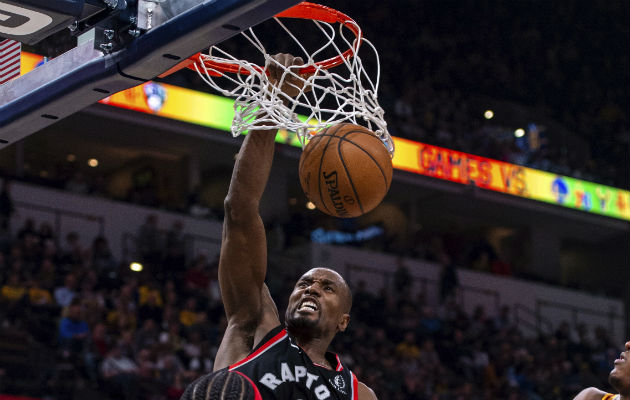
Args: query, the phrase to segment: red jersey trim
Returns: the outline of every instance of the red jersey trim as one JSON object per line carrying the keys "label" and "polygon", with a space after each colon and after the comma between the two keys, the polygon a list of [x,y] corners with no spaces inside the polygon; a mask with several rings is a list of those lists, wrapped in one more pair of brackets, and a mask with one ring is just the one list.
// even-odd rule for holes
{"label": "red jersey trim", "polygon": [[278,343],[288,335],[285,329],[283,329],[275,336],[262,346],[245,358],[230,366],[228,368],[231,372],[235,368],[242,366],[256,358],[262,354],[274,345]]}
{"label": "red jersey trim", "polygon": [[352,399],[354,400],[358,400],[358,380],[354,373],[350,372],[352,377]]}
{"label": "red jersey trim", "polygon": [[[338,372],[343,370],[343,367],[339,358],[337,354],[335,354],[336,359],[337,363],[337,365],[334,370]],[[313,362],[314,365],[328,370],[328,367],[325,366],[317,363]]]}
{"label": "red jersey trim", "polygon": [[338,372],[343,370],[343,367],[340,360],[338,355],[336,353],[335,355],[337,362],[337,366],[335,370],[338,371]]}
{"label": "red jersey trim", "polygon": [[253,400],[262,400],[262,397],[257,387],[251,379],[240,371],[232,371],[244,377],[252,386],[254,390],[255,394],[255,399]]}

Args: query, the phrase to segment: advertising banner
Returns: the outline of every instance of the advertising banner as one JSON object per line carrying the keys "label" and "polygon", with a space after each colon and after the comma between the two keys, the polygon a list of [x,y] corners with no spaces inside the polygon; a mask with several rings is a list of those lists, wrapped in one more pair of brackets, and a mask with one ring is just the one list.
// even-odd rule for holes
{"label": "advertising banner", "polygon": [[[400,138],[393,137],[396,149],[393,161],[394,168],[434,178],[494,191],[624,220],[630,221],[630,191],[620,189],[474,155]],[[229,132],[234,114],[232,99],[161,83],[148,82],[138,86],[112,95],[102,100],[101,103],[187,122]],[[42,57],[23,53],[22,75],[42,62]],[[294,133],[280,130],[276,138],[277,142],[299,147],[300,143]]]}

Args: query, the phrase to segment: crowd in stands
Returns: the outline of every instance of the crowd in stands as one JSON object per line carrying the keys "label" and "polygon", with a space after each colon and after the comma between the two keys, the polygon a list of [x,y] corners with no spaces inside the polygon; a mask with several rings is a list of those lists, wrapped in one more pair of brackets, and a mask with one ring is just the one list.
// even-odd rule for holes
{"label": "crowd in stands", "polygon": [[[629,55],[624,50],[630,43],[630,30],[623,16],[628,14],[628,4],[620,1],[596,1],[588,4],[548,2],[534,7],[527,3],[492,1],[480,2],[471,0],[448,3],[436,1],[405,1],[394,7],[384,7],[377,1],[369,0],[360,7],[352,6],[352,2],[335,2],[334,7],[351,13],[380,51],[383,72],[380,98],[389,116],[388,122],[394,135],[607,184],[630,187],[628,148],[630,137]],[[545,135],[523,144],[531,134],[543,134],[504,120],[501,125],[483,118],[484,104],[479,104],[480,96],[517,103],[530,109],[540,120],[527,121],[540,125],[547,120],[557,121],[570,134],[584,139],[590,147],[590,154],[585,157],[573,148],[549,125]],[[515,138],[513,132],[517,127],[527,130],[525,138]]]}
{"label": "crowd in stands", "polygon": [[[550,2],[534,7],[526,3],[494,1],[479,2],[471,0],[448,3],[436,1],[404,1],[393,7],[383,7],[379,1],[369,0],[357,7],[352,1],[335,1],[329,5],[351,15],[379,50],[382,70],[379,100],[385,109],[390,131],[393,135],[517,164],[614,186],[629,188],[630,98],[628,91],[630,63],[626,49],[630,43],[630,32],[624,16],[628,15],[628,4],[623,1],[595,1],[587,4]],[[28,50],[54,57],[73,46],[76,39],[64,31]],[[508,102],[530,115],[529,120],[498,116],[488,121],[482,116],[486,107],[483,98],[495,103]],[[168,77],[166,81],[205,91],[209,88],[194,72],[188,71]],[[88,186],[98,186],[97,182],[87,182],[84,176],[70,176],[65,180],[78,190],[88,190]],[[588,150],[577,150],[567,136],[579,137]],[[300,36],[300,40],[321,45],[314,34]],[[513,134],[516,128],[525,129],[525,136],[517,138]]]}
{"label": "crowd in stands", "polygon": [[[159,231],[155,216],[149,215],[136,234],[138,255],[144,266],[142,272],[135,272],[112,255],[106,237],[96,237],[86,249],[79,234],[72,233],[63,238],[54,237],[50,226],[29,221],[12,235],[5,229],[0,236],[0,321],[3,332],[18,330],[44,344],[54,355],[55,362],[38,372],[44,376],[30,383],[28,393],[19,392],[14,385],[20,378],[8,364],[0,369],[0,393],[11,393],[56,399],[71,398],[78,388],[92,390],[91,398],[142,399],[177,399],[193,379],[212,370],[214,356],[226,326],[217,279],[217,260],[188,254],[181,223],[175,223],[168,232]],[[620,343],[611,343],[604,329],[589,332],[584,326],[561,325],[556,331],[526,337],[515,323],[508,307],[494,313],[480,307],[470,316],[456,303],[457,272],[447,265],[449,258],[437,257],[445,263],[439,299],[426,299],[423,293],[411,293],[409,274],[401,262],[390,286],[377,294],[366,291],[364,282],[355,283],[351,328],[333,341],[333,347],[358,376],[382,398],[393,399],[469,400],[473,399],[566,399],[587,385],[606,387],[606,377],[619,351]],[[272,262],[269,286],[280,310],[284,308],[296,276]],[[65,381],[60,374],[61,369],[71,370],[73,378]]]}
{"label": "crowd in stands", "polygon": [[[618,1],[524,3],[464,1],[453,2],[408,1],[389,8],[374,0],[364,0],[358,8],[349,1],[336,1],[334,7],[351,14],[380,51],[382,68],[381,99],[393,135],[553,172],[626,188],[630,187],[628,149],[630,134],[628,87],[628,23],[618,16],[627,16],[627,3]],[[63,399],[82,386],[116,399],[177,399],[191,380],[212,370],[214,356],[226,324],[218,288],[216,260],[189,254],[180,224],[175,224],[165,235],[150,216],[137,233],[137,249],[145,270],[136,273],[113,256],[106,237],[95,237],[88,248],[77,234],[56,238],[50,226],[33,222],[21,227],[15,235],[9,235],[12,207],[6,187],[0,193],[0,330],[25,332],[55,355],[55,363],[39,371],[42,377],[32,383],[30,392],[21,392],[15,385],[20,370],[0,363],[0,392]],[[606,378],[622,344],[611,343],[604,329],[589,332],[584,326],[561,325],[557,330],[527,337],[514,322],[509,307],[496,312],[479,308],[470,316],[453,300],[457,285],[456,271],[429,237],[406,255],[444,263],[440,300],[427,299],[420,293],[411,293],[402,267],[399,279],[376,295],[357,282],[350,329],[335,340],[333,347],[360,378],[381,398],[446,400],[475,399],[567,399],[586,386],[607,387]],[[550,127],[539,143],[515,139],[512,126],[483,119],[478,96],[518,103],[536,111],[543,121],[553,120],[589,143],[589,157],[576,156]],[[56,173],[37,177],[38,181],[79,193],[106,195],[104,177],[89,179],[79,171],[61,165]],[[509,267],[481,245],[467,267],[509,275]],[[293,282],[284,278],[269,285],[281,310]],[[127,200],[151,206],[160,205],[151,190],[133,190]],[[299,240],[305,217],[302,213],[288,223],[284,235]],[[59,370],[70,367],[76,379],[65,382]],[[205,90],[191,73],[188,85]],[[609,36],[592,26],[608,26]],[[190,205],[203,209],[193,198]]]}

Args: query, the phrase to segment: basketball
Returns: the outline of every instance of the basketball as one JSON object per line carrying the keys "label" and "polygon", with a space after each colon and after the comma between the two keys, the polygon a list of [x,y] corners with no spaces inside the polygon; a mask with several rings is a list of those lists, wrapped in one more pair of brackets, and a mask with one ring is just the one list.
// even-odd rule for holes
{"label": "basketball", "polygon": [[380,204],[390,187],[393,172],[390,154],[381,140],[367,128],[349,123],[343,123],[326,128],[310,140],[303,151],[299,163],[299,174],[302,187],[307,197],[321,211],[332,216],[343,218],[357,217],[370,211]]}

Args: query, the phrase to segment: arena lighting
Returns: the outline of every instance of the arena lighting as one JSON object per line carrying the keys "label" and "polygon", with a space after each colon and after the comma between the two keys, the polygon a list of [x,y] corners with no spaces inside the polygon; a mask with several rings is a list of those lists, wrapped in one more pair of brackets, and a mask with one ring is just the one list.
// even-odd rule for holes
{"label": "arena lighting", "polygon": [[68,162],[72,162],[76,161],[76,155],[72,154],[68,154],[66,158],[66,159]]}
{"label": "arena lighting", "polygon": [[143,270],[143,266],[141,263],[137,262],[132,262],[129,267],[132,271],[139,272]]}
{"label": "arena lighting", "polygon": [[314,210],[316,208],[315,204],[310,201],[309,200],[306,204],[306,208],[310,210]]}
{"label": "arena lighting", "polygon": [[95,168],[93,167],[97,167],[99,164],[98,160],[94,158],[90,158],[87,163],[88,163],[89,166]]}
{"label": "arena lighting", "polygon": [[519,128],[514,131],[514,136],[518,138],[522,137],[526,134],[525,133],[524,129],[520,128]]}
{"label": "arena lighting", "polygon": [[494,116],[494,112],[491,110],[486,110],[484,113],[484,118],[487,119],[492,119]]}

